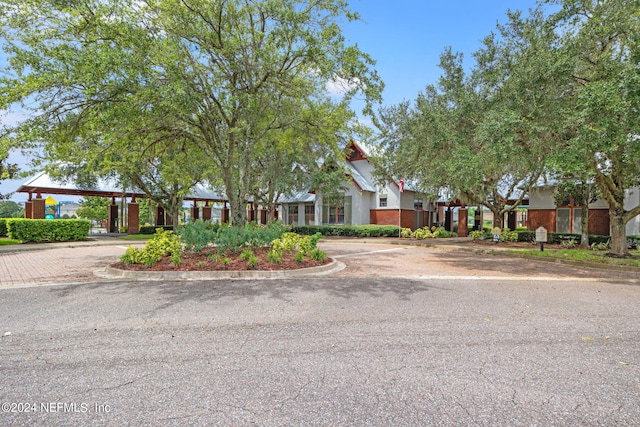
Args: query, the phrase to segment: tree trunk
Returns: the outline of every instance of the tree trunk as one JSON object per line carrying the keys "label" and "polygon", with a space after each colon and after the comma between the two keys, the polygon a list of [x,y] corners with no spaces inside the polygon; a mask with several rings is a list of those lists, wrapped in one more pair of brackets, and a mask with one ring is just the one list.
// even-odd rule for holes
{"label": "tree trunk", "polygon": [[611,244],[610,255],[621,257],[626,257],[630,255],[627,247],[626,234],[626,224],[624,220],[624,210],[621,208],[610,207],[609,212],[611,224]]}
{"label": "tree trunk", "polygon": [[246,211],[246,202],[240,197],[229,197],[230,213],[231,225],[233,226],[244,227],[246,223],[247,218]]}
{"label": "tree trunk", "polygon": [[271,222],[275,221],[276,217],[276,205],[277,204],[273,203],[269,206],[269,211],[268,222]]}
{"label": "tree trunk", "polygon": [[496,210],[494,207],[489,207],[489,208],[493,214],[493,228],[498,228],[503,231],[504,225],[504,213],[501,208]]}
{"label": "tree trunk", "polygon": [[[588,228],[589,220],[589,214],[588,201],[585,201],[581,209],[582,216],[581,219],[581,241],[579,246],[585,248],[589,248],[589,232]],[[586,197],[585,200],[589,200]]]}

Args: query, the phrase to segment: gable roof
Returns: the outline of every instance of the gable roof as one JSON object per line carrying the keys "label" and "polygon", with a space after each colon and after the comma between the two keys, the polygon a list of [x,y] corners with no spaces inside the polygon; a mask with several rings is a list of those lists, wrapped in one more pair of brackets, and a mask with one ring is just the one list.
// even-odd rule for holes
{"label": "gable roof", "polygon": [[363,176],[355,167],[351,162],[347,161],[345,165],[346,172],[352,179],[357,186],[363,191],[376,192],[376,187]]}

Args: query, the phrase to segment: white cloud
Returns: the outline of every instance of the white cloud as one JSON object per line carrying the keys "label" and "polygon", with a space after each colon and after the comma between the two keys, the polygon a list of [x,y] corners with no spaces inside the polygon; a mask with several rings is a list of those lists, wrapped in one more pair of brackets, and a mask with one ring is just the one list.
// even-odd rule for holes
{"label": "white cloud", "polygon": [[0,126],[2,127],[9,126],[13,126],[24,120],[30,116],[26,112],[22,111],[0,110]]}
{"label": "white cloud", "polygon": [[357,79],[351,79],[353,80],[345,79],[338,76],[327,82],[325,86],[330,95],[335,96],[341,96],[354,89],[359,85],[360,81]]}

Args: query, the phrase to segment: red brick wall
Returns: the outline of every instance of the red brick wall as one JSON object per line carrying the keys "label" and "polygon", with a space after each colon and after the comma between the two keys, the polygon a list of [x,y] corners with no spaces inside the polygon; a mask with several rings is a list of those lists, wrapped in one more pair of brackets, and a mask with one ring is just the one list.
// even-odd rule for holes
{"label": "red brick wall", "polygon": [[608,209],[589,209],[589,234],[602,235],[610,235],[610,219]]}
{"label": "red brick wall", "polygon": [[[556,210],[552,209],[529,209],[528,214],[528,230],[536,230],[538,227],[542,226],[546,228],[548,232],[556,232]],[[610,222],[608,209],[590,209],[589,214],[589,234],[604,235],[610,235]]]}
{"label": "red brick wall", "polygon": [[468,235],[468,210],[466,209],[460,209],[458,212],[458,237],[467,237]]}
{"label": "red brick wall", "polygon": [[139,230],[139,203],[128,203],[128,216],[127,220],[128,228],[128,234],[138,234]]}
{"label": "red brick wall", "polygon": [[[398,210],[370,210],[370,224],[387,225],[398,225]],[[401,210],[401,227],[414,229],[414,210]]]}
{"label": "red brick wall", "polygon": [[548,232],[555,232],[556,228],[556,209],[529,209],[528,214],[528,225],[527,223],[528,230],[532,230],[535,231],[538,227],[542,226],[547,229]]}

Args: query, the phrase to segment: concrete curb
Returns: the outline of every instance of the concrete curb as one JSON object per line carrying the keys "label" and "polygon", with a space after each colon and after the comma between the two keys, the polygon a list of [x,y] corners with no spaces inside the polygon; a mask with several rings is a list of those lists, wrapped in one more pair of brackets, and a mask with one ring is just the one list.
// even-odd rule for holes
{"label": "concrete curb", "polygon": [[336,260],[332,260],[332,262],[321,266],[292,270],[285,270],[263,271],[254,270],[240,271],[145,271],[123,270],[109,266],[105,268],[93,271],[95,275],[101,278],[142,281],[192,281],[215,280],[227,280],[238,279],[242,280],[299,278],[331,274],[340,271],[345,268],[345,264]]}

